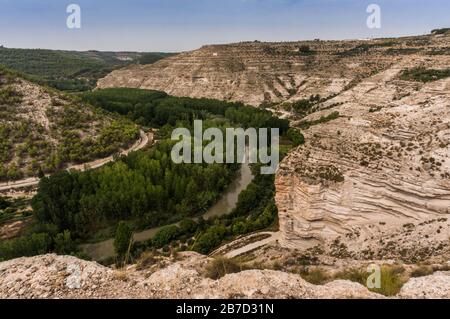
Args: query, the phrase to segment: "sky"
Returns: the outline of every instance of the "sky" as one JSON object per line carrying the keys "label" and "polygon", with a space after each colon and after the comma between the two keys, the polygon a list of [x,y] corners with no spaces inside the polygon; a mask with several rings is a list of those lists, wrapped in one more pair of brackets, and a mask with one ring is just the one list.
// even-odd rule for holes
{"label": "sky", "polygon": [[[434,28],[450,27],[450,0],[244,0],[67,0],[0,0],[0,45],[12,48],[39,48],[72,50],[139,51],[177,52],[195,49],[207,44],[226,43],[257,40],[264,41],[289,41],[315,39],[352,39],[427,34]],[[66,11],[69,4],[78,4],[81,10],[81,29],[68,29],[66,21],[69,15]],[[367,7],[372,3],[380,6],[381,29],[370,29],[367,25]]]}

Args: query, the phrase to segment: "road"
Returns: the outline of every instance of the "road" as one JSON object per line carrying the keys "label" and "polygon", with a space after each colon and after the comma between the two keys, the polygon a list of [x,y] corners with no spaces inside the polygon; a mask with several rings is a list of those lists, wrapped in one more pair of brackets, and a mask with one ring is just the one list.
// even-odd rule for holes
{"label": "road", "polygon": [[[279,232],[258,232],[260,233],[255,233],[238,239],[234,241],[220,247],[217,250],[210,254],[210,256],[217,256],[221,255],[227,258],[233,258],[242,255],[255,249],[266,245],[270,243],[275,242],[280,239],[281,233]],[[262,235],[269,235],[269,237],[253,242],[249,242],[249,243],[238,248],[233,249],[232,247],[253,237],[259,236]]]}
{"label": "road", "polygon": [[[30,177],[32,178],[28,178],[12,182],[0,183],[0,191],[7,191],[26,187],[35,186],[39,183],[39,178],[35,177]],[[153,143],[154,137],[153,131],[147,134],[141,130],[140,133],[140,139],[132,146],[128,149],[121,152],[120,155],[127,155],[131,152],[136,151],[142,149],[150,143]],[[110,156],[105,158],[82,164],[69,166],[66,170],[73,170],[84,171],[88,169],[96,169],[114,160],[114,156]]]}
{"label": "road", "polygon": [[271,236],[267,238],[249,244],[239,248],[231,251],[225,254],[226,259],[227,258],[233,258],[246,253],[255,249],[276,241],[280,239],[280,233],[278,232],[273,232],[275,233],[271,233]]}

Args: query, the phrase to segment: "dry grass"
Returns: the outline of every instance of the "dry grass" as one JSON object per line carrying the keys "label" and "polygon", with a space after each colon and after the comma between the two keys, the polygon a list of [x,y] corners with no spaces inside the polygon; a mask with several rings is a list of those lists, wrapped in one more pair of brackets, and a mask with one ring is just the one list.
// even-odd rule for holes
{"label": "dry grass", "polygon": [[[386,296],[393,296],[399,293],[402,287],[408,279],[405,270],[402,266],[381,266],[381,288],[368,289],[374,292],[379,293]],[[348,280],[359,283],[364,286],[367,286],[367,280],[370,274],[363,269],[351,269],[338,273],[332,277],[335,279],[341,279]]]}
{"label": "dry grass", "polygon": [[128,281],[128,275],[127,271],[123,269],[118,269],[120,270],[116,270],[113,274],[113,278],[116,280],[123,281],[125,282]]}
{"label": "dry grass", "polygon": [[140,270],[146,269],[155,264],[158,262],[153,253],[151,252],[144,252],[141,256],[137,262],[137,269]]}
{"label": "dry grass", "polygon": [[228,274],[241,272],[245,269],[242,264],[235,260],[222,257],[217,257],[208,263],[205,270],[205,276],[212,279],[216,280]]}
{"label": "dry grass", "polygon": [[410,276],[415,278],[427,276],[433,274],[434,271],[432,267],[431,266],[421,265],[420,265],[411,272]]}
{"label": "dry grass", "polygon": [[327,271],[321,268],[315,268],[313,269],[304,269],[299,272],[300,276],[306,281],[312,284],[317,285],[321,285],[326,283],[330,281],[331,278]]}

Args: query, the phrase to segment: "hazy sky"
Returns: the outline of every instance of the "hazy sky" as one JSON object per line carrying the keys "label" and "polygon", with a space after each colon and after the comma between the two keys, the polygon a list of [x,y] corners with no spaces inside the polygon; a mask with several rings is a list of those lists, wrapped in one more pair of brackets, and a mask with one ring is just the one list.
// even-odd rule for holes
{"label": "hazy sky", "polygon": [[[194,49],[206,44],[215,43],[225,43],[252,40],[271,41],[285,41],[320,38],[325,39],[342,39],[410,35],[429,33],[432,28],[450,27],[450,0],[249,0],[50,0],[0,0],[0,44],[10,47],[89,50],[178,51]],[[67,14],[66,9],[71,2],[81,6],[81,29],[68,29],[66,25]],[[381,7],[381,29],[369,29],[366,24],[366,20],[369,15],[366,11],[367,6],[374,3]]]}

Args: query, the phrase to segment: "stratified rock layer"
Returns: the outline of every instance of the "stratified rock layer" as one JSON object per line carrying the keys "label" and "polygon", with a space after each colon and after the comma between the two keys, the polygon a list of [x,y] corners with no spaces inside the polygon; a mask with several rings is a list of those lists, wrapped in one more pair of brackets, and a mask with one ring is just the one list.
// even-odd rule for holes
{"label": "stratified rock layer", "polygon": [[[450,78],[437,79],[426,83],[400,80],[400,75],[403,70],[421,67],[429,70],[450,68],[450,55],[430,55],[422,53],[402,55],[383,71],[361,80],[349,89],[326,101],[316,105],[317,111],[302,120],[310,122],[333,112],[340,112],[337,119],[311,126],[303,130],[307,143],[294,151],[281,163],[276,180],[276,201],[279,209],[282,244],[287,247],[299,247],[346,236],[354,232],[365,234],[366,240],[378,225],[386,225],[385,238],[400,226],[436,218],[448,218],[450,213]],[[435,230],[435,234],[448,233],[448,229]],[[450,42],[445,44],[448,51]]]}
{"label": "stratified rock layer", "polygon": [[135,65],[113,72],[98,82],[98,88],[119,87],[127,87],[160,90],[176,96],[202,97],[244,102],[256,106],[264,102],[279,102],[297,99],[319,93],[323,96],[339,93],[348,83],[378,68],[383,68],[389,65],[391,58],[380,55],[376,59],[364,60],[353,56],[353,50],[366,42],[362,41],[311,41],[309,42],[274,43],[242,43],[226,45],[210,45],[191,52],[186,52],[150,65]]}

